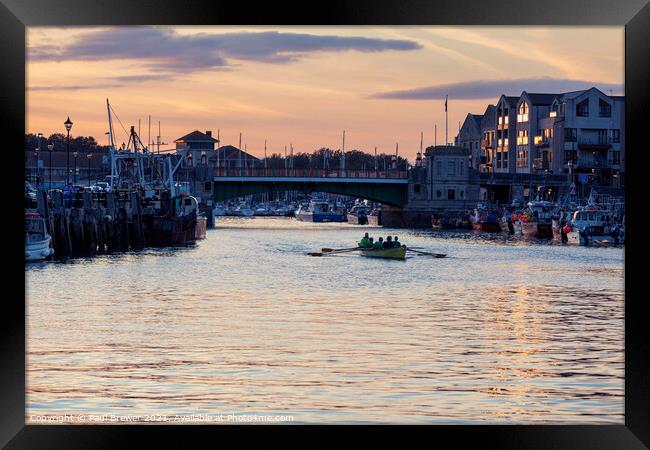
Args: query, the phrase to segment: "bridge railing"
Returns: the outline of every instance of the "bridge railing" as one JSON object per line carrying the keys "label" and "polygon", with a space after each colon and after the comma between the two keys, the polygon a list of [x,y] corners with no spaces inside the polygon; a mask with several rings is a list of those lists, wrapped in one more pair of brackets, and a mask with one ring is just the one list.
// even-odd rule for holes
{"label": "bridge railing", "polygon": [[275,169],[253,168],[213,168],[213,177],[273,177],[304,178],[355,178],[388,179],[407,179],[407,171],[394,169],[385,171],[363,170],[342,170],[338,169],[334,170],[320,169]]}

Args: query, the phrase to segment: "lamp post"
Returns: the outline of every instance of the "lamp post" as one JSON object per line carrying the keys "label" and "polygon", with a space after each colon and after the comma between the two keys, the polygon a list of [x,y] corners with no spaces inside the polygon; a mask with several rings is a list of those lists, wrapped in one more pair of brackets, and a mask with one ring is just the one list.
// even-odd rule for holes
{"label": "lamp post", "polygon": [[73,152],[74,162],[74,169],[73,184],[76,184],[77,180],[77,162],[78,152],[76,151]]}
{"label": "lamp post", "polygon": [[37,146],[35,150],[36,170],[36,175],[37,187],[40,183],[40,180],[39,153],[41,150],[41,145],[43,134],[38,132],[37,137]]}
{"label": "lamp post", "polygon": [[69,116],[64,123],[64,124],[67,131],[67,156],[66,177],[66,186],[69,185],[69,165],[70,139],[70,131],[72,127],[73,123],[70,119]]}
{"label": "lamp post", "polygon": [[37,147],[34,152],[35,156],[36,168],[36,181],[37,187],[38,187],[40,183],[39,170],[39,161],[40,163],[39,156],[39,147]]}
{"label": "lamp post", "polygon": [[88,152],[87,156],[88,164],[88,170],[87,174],[88,182],[88,187],[90,187],[91,178],[90,173],[90,168],[92,156],[92,152]]}
{"label": "lamp post", "polygon": [[52,187],[52,156],[54,145],[54,143],[51,143],[47,145],[49,152],[49,189],[53,188]]}
{"label": "lamp post", "polygon": [[193,157],[192,153],[190,152],[187,157],[188,163],[186,170],[186,181],[189,185],[190,177],[190,173],[192,165]]}

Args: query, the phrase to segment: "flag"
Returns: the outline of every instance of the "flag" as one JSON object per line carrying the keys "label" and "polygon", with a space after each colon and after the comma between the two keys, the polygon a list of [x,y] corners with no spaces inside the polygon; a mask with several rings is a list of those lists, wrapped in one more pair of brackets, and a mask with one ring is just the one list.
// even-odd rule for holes
{"label": "flag", "polygon": [[447,105],[448,95],[446,95],[445,102],[445,112],[447,112]]}

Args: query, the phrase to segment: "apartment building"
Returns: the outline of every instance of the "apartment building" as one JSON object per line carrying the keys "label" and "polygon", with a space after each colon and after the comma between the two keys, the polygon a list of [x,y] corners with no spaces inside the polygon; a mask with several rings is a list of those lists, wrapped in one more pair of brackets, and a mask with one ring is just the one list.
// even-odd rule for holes
{"label": "apartment building", "polygon": [[494,155],[493,168],[495,173],[515,173],[515,154],[516,132],[516,108],[519,97],[502,95],[496,105],[496,146],[494,150]]}
{"label": "apartment building", "polygon": [[481,126],[483,115],[471,114],[470,112],[466,117],[455,140],[457,146],[468,149],[470,151],[469,156],[469,165],[470,167],[478,170],[481,162],[481,147],[482,131]]}
{"label": "apartment building", "polygon": [[481,122],[481,156],[479,170],[482,172],[492,172],[494,165],[494,151],[496,135],[496,115],[497,113],[495,105],[488,105],[483,115]]}
{"label": "apartment building", "polygon": [[625,98],[621,96],[609,96],[593,87],[585,90],[562,93],[523,93],[517,97],[502,95],[494,106],[490,104],[482,115],[468,114],[457,138],[458,145],[469,150],[474,161],[476,136],[480,135],[478,163],[470,166],[484,172],[527,174],[565,174],[577,184],[594,184],[605,186],[622,187],[624,183],[625,145],[624,125],[625,121]]}
{"label": "apartment building", "polygon": [[[621,96],[608,96],[593,86],[587,90],[571,92],[560,95],[552,103],[547,118],[541,118],[539,122],[541,133],[535,139],[543,145],[545,139],[554,159],[547,168],[555,173],[569,174],[574,182],[581,184],[597,184],[603,186],[622,187],[624,183],[625,161],[625,98]],[[540,168],[545,169],[543,159]]]}
{"label": "apartment building", "polygon": [[[538,152],[539,148],[535,146],[533,137],[539,136],[538,119],[548,117],[551,105],[559,94],[529,93],[524,91],[521,95],[517,103],[516,128],[516,156],[515,160],[516,168],[516,173],[533,173],[538,167],[534,165],[540,158]],[[547,158],[553,156],[548,152],[544,152]]]}

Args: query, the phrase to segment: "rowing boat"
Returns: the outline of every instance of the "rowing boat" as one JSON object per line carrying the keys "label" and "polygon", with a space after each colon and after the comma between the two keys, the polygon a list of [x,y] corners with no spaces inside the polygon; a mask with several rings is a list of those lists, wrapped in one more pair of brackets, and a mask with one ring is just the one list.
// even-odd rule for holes
{"label": "rowing boat", "polygon": [[399,259],[406,259],[406,246],[389,248],[371,249],[361,249],[361,256],[380,258]]}

